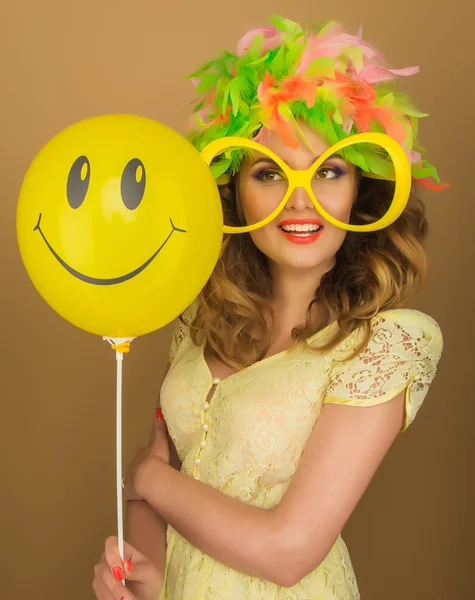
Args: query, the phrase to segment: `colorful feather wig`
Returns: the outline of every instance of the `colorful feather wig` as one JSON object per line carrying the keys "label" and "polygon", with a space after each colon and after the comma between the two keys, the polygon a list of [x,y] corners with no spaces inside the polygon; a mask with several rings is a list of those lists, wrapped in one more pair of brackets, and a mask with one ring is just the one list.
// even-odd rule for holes
{"label": "colorful feather wig", "polygon": [[[267,130],[277,130],[285,144],[296,148],[300,136],[305,139],[298,125],[299,120],[305,122],[330,145],[356,133],[369,132],[386,133],[402,145],[410,161],[413,180],[433,190],[443,190],[448,184],[441,184],[436,169],[423,157],[424,151],[416,142],[418,119],[427,115],[417,110],[407,95],[394,90],[394,80],[399,77],[413,75],[419,71],[418,67],[392,69],[387,66],[383,56],[363,39],[361,30],[355,35],[346,34],[341,25],[333,21],[320,28],[314,27],[306,33],[297,23],[275,15],[269,20],[274,27],[249,31],[239,42],[235,53],[224,51],[214,60],[208,62],[190,76],[197,87],[198,97],[187,136],[200,152],[212,140],[223,137],[236,136],[259,141]],[[342,151],[344,158],[362,170],[384,178],[391,177],[392,165],[383,151],[363,144],[349,147]],[[243,156],[243,151],[232,150],[211,166],[216,177],[237,172]]]}

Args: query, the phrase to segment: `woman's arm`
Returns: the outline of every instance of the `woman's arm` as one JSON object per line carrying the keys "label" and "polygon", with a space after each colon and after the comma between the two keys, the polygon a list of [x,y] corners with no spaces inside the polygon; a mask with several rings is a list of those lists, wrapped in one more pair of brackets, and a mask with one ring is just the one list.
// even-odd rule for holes
{"label": "woman's arm", "polygon": [[405,390],[389,401],[373,407],[357,407],[325,404],[317,420],[290,486],[278,506],[269,510],[245,504],[228,496],[209,486],[171,468],[161,460],[154,457],[147,458],[138,470],[135,480],[135,489],[160,515],[196,547],[215,559],[241,572],[268,580],[285,587],[294,585],[320,564],[330,550],[400,430],[404,417]]}
{"label": "woman's arm", "polygon": [[[125,536],[127,542],[138,550],[153,562],[162,574],[164,574],[166,547],[166,533],[167,523],[146,500],[134,500],[126,503]],[[172,440],[167,436],[170,449],[170,466],[179,471],[181,467],[181,463]]]}
{"label": "woman's arm", "polygon": [[167,523],[145,500],[134,500],[126,503],[125,538],[129,544],[143,554],[153,562],[164,578],[166,547],[166,531]]}
{"label": "woman's arm", "polygon": [[[166,547],[166,533],[167,523],[164,518],[160,515],[144,499],[127,502],[126,509],[125,529],[126,529],[125,537],[128,543],[133,546],[153,562],[162,574],[164,574]],[[170,466],[177,470],[181,469],[181,463],[173,442],[167,433],[169,451],[170,455]],[[155,424],[152,427],[149,443],[150,448],[156,441],[156,429]]]}

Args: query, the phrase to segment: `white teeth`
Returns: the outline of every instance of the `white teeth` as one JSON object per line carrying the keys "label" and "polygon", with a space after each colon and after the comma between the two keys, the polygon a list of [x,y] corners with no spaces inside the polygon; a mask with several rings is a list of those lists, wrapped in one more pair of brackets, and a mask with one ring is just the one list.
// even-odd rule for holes
{"label": "white teeth", "polygon": [[281,226],[281,230],[288,232],[299,232],[306,233],[308,232],[313,233],[319,230],[321,226],[314,224],[310,224],[290,224]]}

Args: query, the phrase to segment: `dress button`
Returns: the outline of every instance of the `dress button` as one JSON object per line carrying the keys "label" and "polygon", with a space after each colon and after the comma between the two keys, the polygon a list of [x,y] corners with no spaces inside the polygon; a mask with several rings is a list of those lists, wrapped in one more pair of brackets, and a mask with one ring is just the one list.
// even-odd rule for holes
{"label": "dress button", "polygon": [[198,465],[201,463],[201,459],[200,458],[196,458],[195,460],[195,464]]}
{"label": "dress button", "polygon": [[204,447],[202,448],[206,447],[207,443],[205,440],[203,440],[200,445],[202,446],[200,447]]}
{"label": "dress button", "polygon": [[195,481],[196,480],[199,480],[199,477],[198,476],[194,476]]}
{"label": "dress button", "polygon": [[209,402],[205,401],[203,405],[204,410],[208,410],[210,406]]}
{"label": "dress button", "polygon": [[217,385],[221,380],[220,378],[216,377],[212,379],[212,383],[213,385]]}
{"label": "dress button", "polygon": [[209,425],[205,423],[202,427],[202,428],[204,431],[208,431],[209,427]]}

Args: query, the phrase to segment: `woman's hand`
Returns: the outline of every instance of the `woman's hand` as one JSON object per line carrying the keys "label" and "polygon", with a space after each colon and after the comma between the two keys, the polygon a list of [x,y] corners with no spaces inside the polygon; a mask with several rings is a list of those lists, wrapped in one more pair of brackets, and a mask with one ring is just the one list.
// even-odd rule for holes
{"label": "woman's hand", "polygon": [[135,481],[138,470],[144,461],[151,456],[159,459],[168,465],[170,460],[170,453],[166,425],[161,409],[158,408],[156,412],[155,426],[148,447],[139,449],[128,466],[126,475],[123,481],[123,498],[125,502],[133,500],[140,500],[143,498],[135,491]]}
{"label": "woman's hand", "polygon": [[[99,562],[94,568],[93,589],[97,600],[157,600],[163,584],[163,576],[153,562],[124,541],[124,563],[122,562],[119,551],[117,537],[111,536],[106,540],[104,553]],[[123,585],[124,576],[127,584]]]}

